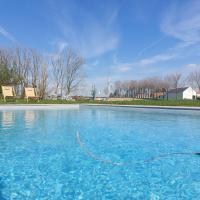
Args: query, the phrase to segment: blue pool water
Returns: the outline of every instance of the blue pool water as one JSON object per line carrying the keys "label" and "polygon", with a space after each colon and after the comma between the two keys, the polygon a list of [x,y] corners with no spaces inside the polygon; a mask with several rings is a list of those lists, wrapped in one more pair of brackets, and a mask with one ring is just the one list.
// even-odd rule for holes
{"label": "blue pool water", "polygon": [[[79,109],[61,110],[34,110],[0,111],[0,200],[69,200],[73,199],[96,200],[107,199],[118,200],[147,199],[151,200],[166,199],[200,199],[200,156],[192,155],[172,155],[153,160],[149,162],[142,162],[158,156],[176,152],[200,152],[200,111],[161,110],[153,109],[143,109],[112,107],[91,107],[83,106]],[[121,165],[114,165],[100,160],[109,160],[115,163],[124,163]],[[78,130],[81,141],[84,146],[80,145],[76,134]],[[95,158],[87,154],[89,150]]]}

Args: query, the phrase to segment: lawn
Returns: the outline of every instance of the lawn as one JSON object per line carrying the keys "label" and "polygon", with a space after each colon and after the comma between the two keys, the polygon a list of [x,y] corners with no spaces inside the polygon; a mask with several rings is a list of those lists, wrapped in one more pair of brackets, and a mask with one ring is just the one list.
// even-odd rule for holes
{"label": "lawn", "polygon": [[189,106],[200,107],[200,100],[148,100],[141,100],[123,101],[110,101],[84,100],[71,101],[61,100],[40,100],[39,102],[35,101],[30,101],[27,103],[26,100],[22,99],[17,99],[16,101],[10,100],[9,99],[6,103],[2,100],[0,100],[0,105],[7,104],[5,105],[9,104],[106,104],[125,105],[144,105],[163,106]]}

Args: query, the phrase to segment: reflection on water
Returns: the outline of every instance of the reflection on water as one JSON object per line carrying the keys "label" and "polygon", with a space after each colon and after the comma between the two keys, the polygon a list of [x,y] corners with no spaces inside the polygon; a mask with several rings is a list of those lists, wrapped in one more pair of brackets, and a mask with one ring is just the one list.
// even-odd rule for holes
{"label": "reflection on water", "polygon": [[31,127],[36,119],[36,113],[35,112],[30,110],[26,110],[24,116],[24,120],[26,128],[27,127]]}
{"label": "reflection on water", "polygon": [[9,128],[13,125],[15,117],[14,112],[10,111],[3,111],[2,114],[2,127],[5,128]]}
{"label": "reflection on water", "polygon": [[[11,111],[3,111],[1,112],[0,113],[0,121],[2,128],[7,129],[13,127],[13,125],[16,125],[16,123],[18,124],[17,122],[20,117],[22,113],[18,113]],[[24,121],[22,120],[20,120],[20,124],[22,124],[24,123],[26,128],[34,127],[33,126],[33,125],[36,120],[36,112],[35,112],[31,110],[26,110],[23,114]]]}

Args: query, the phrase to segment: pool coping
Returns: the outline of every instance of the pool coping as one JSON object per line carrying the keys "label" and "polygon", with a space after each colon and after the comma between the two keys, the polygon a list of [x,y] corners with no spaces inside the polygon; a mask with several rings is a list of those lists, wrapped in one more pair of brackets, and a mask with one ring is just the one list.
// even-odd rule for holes
{"label": "pool coping", "polygon": [[13,110],[36,109],[79,109],[81,105],[82,106],[90,106],[109,107],[124,107],[129,108],[154,109],[162,109],[181,110],[191,110],[200,111],[200,107],[196,107],[178,106],[163,106],[145,105],[128,105],[110,104],[1,104],[0,106],[0,110]]}
{"label": "pool coping", "polygon": [[146,105],[127,105],[111,104],[80,104],[80,106],[84,105],[85,106],[102,106],[117,107],[124,107],[137,108],[146,109],[144,108],[151,109],[164,109],[179,110],[191,110],[200,111],[200,107],[195,107],[179,106],[162,106]]}
{"label": "pool coping", "polygon": [[45,110],[54,109],[52,110],[59,109],[79,109],[79,104],[8,104],[10,105],[6,104],[1,104],[0,106],[0,110],[30,110],[28,109],[35,110]]}

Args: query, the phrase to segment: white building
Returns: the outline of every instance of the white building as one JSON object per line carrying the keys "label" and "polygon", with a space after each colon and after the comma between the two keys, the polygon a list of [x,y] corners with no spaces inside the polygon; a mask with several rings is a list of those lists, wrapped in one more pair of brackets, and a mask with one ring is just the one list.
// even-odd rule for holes
{"label": "white building", "polygon": [[173,89],[169,90],[167,94],[169,99],[188,99],[193,100],[191,99],[196,99],[196,95],[197,96],[195,89],[194,91],[191,87],[183,87],[185,88],[181,88]]}
{"label": "white building", "polygon": [[196,92],[197,96],[196,94],[197,99],[200,99],[200,90]]}

